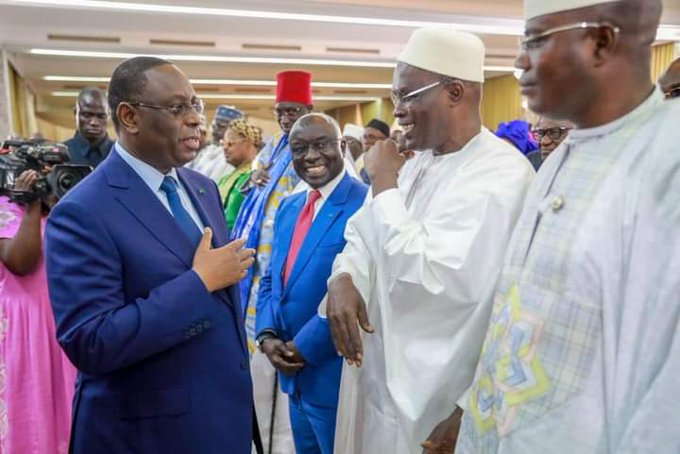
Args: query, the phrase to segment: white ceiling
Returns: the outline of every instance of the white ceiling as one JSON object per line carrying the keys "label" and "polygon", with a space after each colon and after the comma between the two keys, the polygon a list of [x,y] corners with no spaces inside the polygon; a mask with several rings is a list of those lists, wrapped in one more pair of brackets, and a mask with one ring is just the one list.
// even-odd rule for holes
{"label": "white ceiling", "polygon": [[[121,59],[37,55],[28,53],[32,48],[140,54],[328,59],[391,64],[418,22],[456,23],[459,28],[471,27],[484,32],[479,34],[487,46],[487,66],[511,68],[517,46],[517,35],[522,32],[521,0],[333,0],[315,1],[293,0],[145,0],[149,10],[160,5],[195,8],[182,13],[129,11],[118,9],[127,5],[138,7],[142,2],[71,0],[0,0],[0,42],[10,53],[11,59],[38,97],[38,109],[62,109],[70,125],[73,98],[52,96],[54,92],[72,92],[92,82],[44,81],[45,75],[107,77]],[[303,68],[312,71],[316,82],[370,83],[387,84],[391,82],[392,67],[328,66],[283,63],[278,64],[177,61],[178,65],[193,79],[237,79],[273,81],[277,71],[290,68]],[[358,19],[344,23],[228,16],[226,9],[337,16],[374,20],[411,21],[394,25],[365,25]],[[273,95],[272,86],[223,85],[209,83],[195,85],[199,93],[224,95]],[[315,88],[315,96],[366,98],[385,97],[390,91],[385,88]],[[233,103],[255,116],[269,116],[272,100],[209,99],[208,103]],[[666,0],[662,24],[680,26],[680,0]],[[316,101],[317,109],[327,109],[358,102],[351,100]],[[508,73],[490,69],[486,77]],[[680,29],[667,28],[665,32],[680,36]]]}

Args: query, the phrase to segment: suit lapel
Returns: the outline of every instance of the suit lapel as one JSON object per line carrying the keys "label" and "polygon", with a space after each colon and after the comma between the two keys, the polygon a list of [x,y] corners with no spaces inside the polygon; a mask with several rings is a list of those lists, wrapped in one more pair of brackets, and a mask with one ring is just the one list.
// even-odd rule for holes
{"label": "suit lapel", "polygon": [[349,179],[350,177],[346,174],[325,203],[320,211],[316,216],[312,225],[305,238],[301,247],[284,291],[283,299],[285,299],[298,278],[303,272],[306,265],[315,251],[319,243],[336,220],[344,212],[344,206],[351,187]]}
{"label": "suit lapel", "polygon": [[[228,234],[226,231],[226,220],[224,219],[221,210],[216,213],[214,209],[211,211],[209,202],[210,196],[205,188],[195,184],[191,181],[189,173],[180,168],[178,170],[178,175],[205,227],[209,227],[213,230],[212,247],[216,248],[226,244],[228,241]],[[215,292],[220,299],[224,302],[231,305],[239,299],[238,285],[233,285],[223,291]]]}
{"label": "suit lapel", "polygon": [[194,247],[171,215],[158,198],[134,171],[117,153],[113,153],[105,170],[109,184],[119,189],[115,195],[116,199],[155,237],[174,255],[184,262],[188,266],[192,266]]}
{"label": "suit lapel", "polygon": [[196,185],[189,177],[183,168],[177,169],[178,175],[191,200],[205,227],[211,227],[213,233],[212,246],[217,247],[226,243],[226,235],[221,226],[226,226],[226,222],[220,212],[217,218],[213,210],[210,210],[209,200],[210,196],[206,189],[200,185]]}

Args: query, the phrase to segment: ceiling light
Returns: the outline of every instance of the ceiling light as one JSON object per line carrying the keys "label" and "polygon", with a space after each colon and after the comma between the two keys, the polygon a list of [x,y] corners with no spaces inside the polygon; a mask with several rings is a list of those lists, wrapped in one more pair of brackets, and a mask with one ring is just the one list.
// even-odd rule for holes
{"label": "ceiling light", "polygon": [[57,5],[53,1],[37,0],[8,0],[2,3],[13,4],[68,8],[84,8],[98,10],[175,14],[248,18],[312,22],[333,23],[355,25],[365,25],[416,28],[427,26],[443,26],[456,28],[457,30],[483,34],[510,35],[523,35],[523,21],[516,19],[490,19],[477,18],[487,23],[461,23],[406,20],[398,19],[311,14],[271,11],[244,10],[234,9],[201,7],[110,1],[88,0],[60,0]]}
{"label": "ceiling light", "polygon": [[510,72],[510,73],[514,72],[516,68],[513,66],[501,66],[487,65],[483,67],[485,71],[494,72]]}
{"label": "ceiling light", "polygon": [[[200,93],[197,95],[202,99],[242,100],[275,100],[275,95],[231,94],[222,94]],[[379,97],[369,96],[314,96],[314,101],[343,101],[362,102],[377,101],[383,99]],[[49,94],[56,97],[77,97],[80,92],[74,91],[54,91]]]}
{"label": "ceiling light", "polygon": [[[407,20],[371,17],[362,17],[309,14],[269,11],[246,10],[157,4],[94,0],[59,0],[58,4],[53,1],[39,0],[1,0],[1,4],[84,9],[114,11],[122,11],[187,15],[232,17],[279,20],[331,23],[354,25],[365,25],[416,28],[427,26],[445,26],[472,33],[483,34],[519,36],[524,35],[524,19],[501,19],[480,17],[472,18],[476,23],[463,23]],[[657,40],[670,41],[680,41],[680,32],[677,26],[670,25],[659,25]]]}
{"label": "ceiling light", "polygon": [[[153,54],[153,56],[173,61],[194,61],[207,62],[265,64],[298,65],[323,66],[339,66],[385,68],[393,68],[396,64],[392,62],[358,61],[326,59],[292,58],[260,57],[245,57],[210,55],[189,55],[181,54],[177,55],[159,54]],[[142,55],[150,55],[145,53],[139,54],[134,53],[67,50],[34,48],[29,50],[30,54],[38,55],[57,56],[79,57],[84,58],[99,58],[126,59]]]}
{"label": "ceiling light", "polygon": [[73,82],[104,82],[108,83],[110,81],[110,77],[105,77],[83,76],[60,76],[48,75],[43,77],[43,80],[48,81]]}
{"label": "ceiling light", "polygon": [[[256,86],[276,86],[276,81],[272,80],[250,80],[228,79],[190,79],[191,84],[201,85]],[[365,89],[391,89],[393,85],[386,83],[357,83],[335,82],[318,82],[312,81],[312,87],[321,88],[342,88]],[[80,76],[66,76],[48,75],[43,77],[43,80],[48,81],[71,82],[109,82],[110,77]]]}

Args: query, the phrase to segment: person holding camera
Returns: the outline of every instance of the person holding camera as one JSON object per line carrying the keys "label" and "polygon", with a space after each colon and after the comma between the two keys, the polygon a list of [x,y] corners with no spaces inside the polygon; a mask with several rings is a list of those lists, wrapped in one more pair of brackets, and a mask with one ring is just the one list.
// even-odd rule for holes
{"label": "person holding camera", "polygon": [[[43,250],[42,233],[44,229],[46,207],[40,197],[24,205],[16,203],[3,196],[0,200],[0,452],[29,454],[66,453],[70,434],[71,402],[73,395],[76,372],[56,342],[55,325],[49,300]],[[32,193],[41,175],[35,170],[26,170],[18,176],[14,185],[14,191]]]}

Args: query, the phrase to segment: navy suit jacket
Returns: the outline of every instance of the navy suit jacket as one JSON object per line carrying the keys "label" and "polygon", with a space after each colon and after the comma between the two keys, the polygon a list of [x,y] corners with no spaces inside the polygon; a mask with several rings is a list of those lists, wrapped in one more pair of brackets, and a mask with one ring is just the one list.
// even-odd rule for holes
{"label": "navy suit jacket", "polygon": [[[250,453],[252,436],[252,389],[244,328],[236,286],[210,294],[191,267],[195,248],[168,211],[133,169],[114,150],[100,166],[65,196],[50,213],[46,230],[46,258],[50,295],[57,324],[57,340],[79,371],[74,400],[71,451],[78,454],[159,453]],[[203,222],[214,230],[213,247],[229,242],[217,188],[212,181],[189,169],[179,168],[178,174]]]}
{"label": "navy suit jacket", "polygon": [[327,292],[327,280],[330,276],[335,256],[343,250],[345,245],[344,232],[347,221],[362,205],[366,196],[367,186],[346,174],[319,211],[301,247],[287,284],[283,284],[283,273],[296,221],[306,202],[306,193],[298,193],[285,198],[276,214],[272,257],[269,270],[261,280],[257,306],[256,329],[258,334],[267,329],[276,331],[279,338],[284,341],[293,340],[306,362],[305,367],[293,377],[279,374],[281,389],[288,394],[298,393],[302,398],[316,405],[328,407],[337,406],[342,360],[335,351],[327,321],[317,315],[318,307]]}

